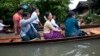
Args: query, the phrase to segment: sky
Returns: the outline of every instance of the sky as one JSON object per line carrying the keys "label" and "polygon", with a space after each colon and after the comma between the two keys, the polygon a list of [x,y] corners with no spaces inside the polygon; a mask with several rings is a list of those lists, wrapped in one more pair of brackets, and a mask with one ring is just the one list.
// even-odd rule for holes
{"label": "sky", "polygon": [[70,4],[67,6],[69,6],[69,10],[74,10],[77,6],[79,3],[79,2],[84,1],[88,1],[86,0],[70,0]]}

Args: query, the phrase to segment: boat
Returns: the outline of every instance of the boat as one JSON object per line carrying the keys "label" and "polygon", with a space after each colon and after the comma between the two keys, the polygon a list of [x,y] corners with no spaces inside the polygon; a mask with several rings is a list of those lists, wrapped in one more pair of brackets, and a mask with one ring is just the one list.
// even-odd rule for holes
{"label": "boat", "polygon": [[[20,36],[11,35],[11,37],[8,33],[8,36],[2,37],[0,37],[0,45],[3,44],[23,44],[36,43],[43,43],[54,42],[67,41],[71,41],[82,40],[95,39],[100,39],[100,25],[83,25],[85,26],[80,26],[81,29],[87,32],[90,32],[91,30],[91,34],[87,36],[81,36],[70,38],[65,37],[64,39],[60,39],[48,40],[44,40],[30,41],[25,42],[21,41],[21,40]],[[64,25],[62,28],[64,29]],[[40,33],[41,33],[41,32],[40,31]]]}

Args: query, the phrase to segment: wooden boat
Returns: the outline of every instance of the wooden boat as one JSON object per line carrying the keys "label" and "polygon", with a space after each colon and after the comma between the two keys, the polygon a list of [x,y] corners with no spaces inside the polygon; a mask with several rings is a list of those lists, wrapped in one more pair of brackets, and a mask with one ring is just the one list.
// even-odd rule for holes
{"label": "wooden boat", "polygon": [[[87,32],[91,32],[91,34],[87,36],[82,36],[70,38],[65,37],[64,39],[60,39],[50,40],[44,40],[32,41],[26,42],[22,42],[20,36],[10,35],[8,33],[8,36],[2,37],[0,37],[0,44],[22,44],[35,43],[41,43],[54,42],[66,41],[70,41],[81,40],[94,39],[100,39],[100,25],[86,25],[84,26],[80,26],[82,30],[86,31]],[[64,28],[64,27],[63,26],[63,28]],[[40,31],[40,33],[41,33],[41,32]]]}

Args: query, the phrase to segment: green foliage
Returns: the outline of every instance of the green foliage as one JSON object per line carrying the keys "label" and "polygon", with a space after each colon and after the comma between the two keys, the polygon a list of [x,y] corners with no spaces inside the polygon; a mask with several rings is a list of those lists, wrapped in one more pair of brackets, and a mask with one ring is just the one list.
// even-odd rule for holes
{"label": "green foliage", "polygon": [[[51,11],[54,15],[56,15],[58,22],[64,22],[65,18],[67,13],[66,12],[68,9],[68,4],[69,0],[0,0],[0,8],[1,12],[0,10],[0,15],[6,23],[6,24],[10,24],[8,23],[12,24],[11,20],[12,22],[12,17],[18,7],[18,5],[23,4],[31,4],[31,6],[35,5],[36,6],[39,8],[40,12],[40,19],[44,24],[44,20],[45,21],[43,17],[45,12],[47,11]],[[28,10],[25,11],[31,11],[31,7],[30,6]]]}
{"label": "green foliage", "polygon": [[[64,22],[67,13],[66,12],[68,10],[68,2],[69,0],[27,0],[27,1],[26,0],[21,2],[22,4],[24,3],[27,4],[30,3],[31,5],[34,5],[37,6],[39,9],[41,14],[40,17],[41,20],[44,21],[43,15],[44,16],[44,14],[46,11],[49,11],[52,12],[53,14],[56,15],[57,19],[59,22]],[[23,3],[22,3],[23,2]]]}
{"label": "green foliage", "polygon": [[13,12],[16,11],[16,7],[17,8],[19,3],[21,3],[17,0],[18,1],[14,0],[0,0],[0,8],[1,12],[0,10],[0,16],[5,19],[10,18],[11,18]]}
{"label": "green foliage", "polygon": [[17,0],[18,1],[12,0],[1,0],[0,3],[0,8],[1,12],[0,10],[0,16],[5,19],[9,18],[10,17],[11,17],[13,12],[16,11],[17,6],[18,8],[19,1]]}
{"label": "green foliage", "polygon": [[20,0],[15,1],[17,0],[0,0],[0,16],[4,21],[5,24],[9,24],[13,25],[12,22],[12,16],[16,10],[16,7],[17,9],[19,2],[20,4]]}
{"label": "green foliage", "polygon": [[94,9],[94,12],[98,14],[99,16],[100,14],[100,0],[92,0],[93,2],[91,5],[92,9]]}

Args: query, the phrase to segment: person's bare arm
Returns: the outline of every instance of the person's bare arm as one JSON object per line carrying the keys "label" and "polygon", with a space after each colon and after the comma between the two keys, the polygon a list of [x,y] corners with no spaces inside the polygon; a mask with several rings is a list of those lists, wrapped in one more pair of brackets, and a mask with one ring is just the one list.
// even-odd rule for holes
{"label": "person's bare arm", "polygon": [[18,21],[16,20],[14,20],[14,31],[16,35],[17,33],[18,29],[17,31],[18,25]]}
{"label": "person's bare arm", "polygon": [[50,24],[48,22],[48,27],[54,31],[56,31],[61,32],[62,30],[54,27]]}
{"label": "person's bare arm", "polygon": [[9,27],[11,25],[6,25],[3,27]]}

